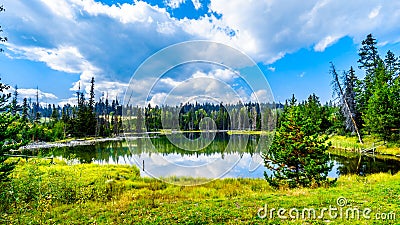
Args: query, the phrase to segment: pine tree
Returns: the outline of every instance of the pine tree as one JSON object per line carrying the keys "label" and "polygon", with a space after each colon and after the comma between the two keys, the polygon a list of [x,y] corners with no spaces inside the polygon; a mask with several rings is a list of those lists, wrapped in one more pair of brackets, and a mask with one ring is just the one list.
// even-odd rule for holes
{"label": "pine tree", "polygon": [[16,115],[19,110],[20,112],[20,106],[18,104],[18,88],[16,84],[15,86],[13,96],[11,103],[11,107],[10,107],[12,115]]}
{"label": "pine tree", "polygon": [[0,183],[8,180],[8,175],[11,173],[15,166],[15,164],[11,163],[4,163],[7,158],[4,154],[6,154],[12,149],[17,149],[22,146],[28,143],[28,141],[21,139],[20,133],[24,128],[24,123],[19,121],[19,115],[12,115],[9,109],[11,107],[8,101],[11,96],[10,94],[4,94],[4,92],[10,88],[8,85],[5,85],[0,82]]}
{"label": "pine tree", "polygon": [[88,120],[87,127],[87,134],[91,135],[95,135],[96,133],[96,125],[97,119],[96,121],[95,102],[95,98],[94,85],[95,81],[94,77],[92,77],[91,82],[91,86],[89,95],[90,95],[88,104],[87,115],[87,122]]}
{"label": "pine tree", "polygon": [[366,39],[362,41],[362,46],[359,51],[359,58],[358,62],[359,64],[359,68],[365,70],[365,76],[364,80],[357,81],[357,86],[356,90],[357,94],[357,110],[363,114],[366,110],[366,106],[368,103],[370,97],[373,93],[373,83],[375,70],[377,69],[380,59],[376,45],[377,45],[376,39],[370,33],[366,38]]}
{"label": "pine tree", "polygon": [[38,88],[37,86],[36,93],[36,103],[34,103],[34,109],[35,119],[35,123],[39,123],[40,121],[41,115],[39,111],[40,106],[39,103],[39,93]]}
{"label": "pine tree", "polygon": [[53,123],[56,123],[59,119],[59,112],[58,110],[55,106],[55,104],[52,105],[52,109],[51,118]]}
{"label": "pine tree", "polygon": [[269,176],[264,172],[265,177],[270,184],[275,187],[287,184],[292,188],[300,186],[308,187],[314,185],[321,185],[327,182],[327,175],[333,165],[328,162],[329,158],[326,152],[329,146],[326,142],[328,136],[319,137],[318,128],[319,124],[302,111],[300,107],[296,104],[297,100],[293,96],[289,104],[285,106],[283,114],[281,116],[281,125],[278,129],[268,152],[264,156],[265,163],[266,167],[273,171],[273,175]]}
{"label": "pine tree", "polygon": [[87,110],[87,106],[85,100],[84,94],[80,92],[78,95],[78,100],[79,98],[78,105],[78,109],[76,115],[76,120],[75,124],[74,129],[75,136],[81,137],[85,135],[87,127],[86,126],[86,117],[85,115]]}
{"label": "pine tree", "polygon": [[360,70],[361,68],[365,69],[367,74],[369,74],[373,73],[376,68],[377,68],[379,59],[380,59],[376,45],[377,45],[377,43],[376,39],[371,35],[373,34],[368,34],[365,40],[362,41],[362,46],[359,51],[359,54],[360,58],[358,61]]}
{"label": "pine tree", "polygon": [[378,66],[375,70],[374,82],[373,92],[367,104],[365,113],[363,115],[363,120],[364,118],[366,128],[372,132],[377,134],[385,141],[389,140],[393,129],[399,128],[397,126],[399,118],[398,117],[399,113],[397,108],[398,102],[398,89],[396,90],[395,86],[391,85],[391,78],[390,74],[387,70],[382,60],[378,64]]}
{"label": "pine tree", "polygon": [[27,122],[28,118],[28,113],[29,107],[27,101],[27,99],[25,98],[23,99],[22,112],[22,117],[23,121]]}
{"label": "pine tree", "polygon": [[391,75],[392,79],[390,80],[393,80],[399,76],[400,70],[400,62],[398,58],[396,58],[395,54],[389,50],[386,55],[385,59],[384,63],[385,62],[387,72]]}
{"label": "pine tree", "polygon": [[92,77],[91,81],[90,96],[88,106],[89,104],[89,109],[92,111],[94,111],[95,101],[94,84],[95,80],[94,81],[94,77]]}

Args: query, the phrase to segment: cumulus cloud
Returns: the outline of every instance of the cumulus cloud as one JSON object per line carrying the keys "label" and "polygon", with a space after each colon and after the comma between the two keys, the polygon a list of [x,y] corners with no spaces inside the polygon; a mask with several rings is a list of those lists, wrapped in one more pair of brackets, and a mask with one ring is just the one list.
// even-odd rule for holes
{"label": "cumulus cloud", "polygon": [[192,78],[200,78],[202,77],[207,78],[216,79],[220,80],[224,82],[231,82],[236,78],[238,77],[237,72],[234,72],[228,69],[217,69],[206,73],[199,71],[195,72],[192,76]]}
{"label": "cumulus cloud", "polygon": [[54,70],[70,73],[82,73],[85,71],[90,71],[95,72],[99,70],[83,57],[77,48],[73,46],[60,46],[54,49],[50,49],[39,47],[30,47],[18,46],[11,44],[6,44],[13,54],[14,55],[8,55],[12,58],[22,58],[34,61],[44,62],[50,68]]}
{"label": "cumulus cloud", "polygon": [[[276,61],[287,53],[293,52],[301,48],[313,46],[316,51],[322,51],[327,47],[344,36],[349,36],[358,40],[370,32],[382,37],[400,27],[397,22],[400,18],[400,14],[395,12],[400,8],[400,2],[378,2],[357,0],[349,2],[326,0],[322,1],[290,2],[274,0],[268,1],[254,1],[250,4],[245,1],[211,0],[209,6],[209,11],[222,15],[218,18],[211,14],[204,15],[197,19],[177,19],[170,15],[165,8],[151,5],[143,1],[136,1],[131,4],[127,3],[109,6],[93,0],[59,0],[56,5],[53,1],[48,0],[40,2],[34,0],[29,2],[8,0],[5,4],[20,8],[22,16],[13,15],[23,24],[33,24],[33,28],[27,29],[33,34],[32,38],[37,40],[45,35],[51,35],[50,42],[59,48],[61,43],[69,42],[85,55],[87,54],[96,60],[94,53],[106,54],[109,49],[106,45],[113,47],[121,47],[123,42],[128,48],[111,48],[116,51],[125,53],[130,50],[139,50],[139,55],[147,54],[155,49],[184,40],[199,39],[208,39],[223,42],[237,47],[249,54],[257,60],[269,63]],[[50,21],[29,8],[45,10],[39,5],[45,5],[47,10],[45,15],[51,17],[53,27],[64,29],[55,33],[54,29],[38,29],[42,26],[47,26]],[[166,7],[178,8],[186,0],[165,0]],[[192,0],[194,6],[197,10],[201,5],[200,1]],[[175,35],[164,41],[163,37],[171,36]],[[399,41],[391,39],[381,41]],[[378,20],[371,24],[371,19]],[[37,34],[43,31],[43,35]],[[60,43],[55,43],[58,39]]]}
{"label": "cumulus cloud", "polygon": [[[10,52],[7,57],[21,58],[45,63],[51,69],[68,73],[80,74],[80,79],[71,85],[71,90],[76,90],[79,83],[86,88],[90,77],[95,76],[98,93],[107,91],[113,95],[122,95],[122,90],[137,67],[148,57],[166,46],[188,40],[203,39],[216,41],[236,47],[248,54],[258,62],[272,63],[288,54],[303,48],[312,48],[316,51],[323,51],[345,36],[352,37],[357,43],[369,33],[373,33],[381,43],[391,43],[400,41],[397,32],[400,28],[400,1],[366,1],[362,0],[346,1],[339,0],[281,1],[276,0],[262,1],[251,1],[211,0],[207,6],[198,0],[192,0],[195,9],[208,7],[207,14],[201,15],[196,19],[176,19],[168,8],[177,8],[186,3],[186,0],[164,0],[165,5],[154,6],[144,1],[134,1],[130,3],[107,5],[95,0],[60,0],[56,1],[48,0],[6,0],[2,3],[8,8],[2,17],[2,23],[7,26],[9,41],[6,46]],[[232,74],[224,74],[222,69],[218,77],[222,80],[230,79]],[[166,84],[171,81],[165,80]]]}
{"label": "cumulus cloud", "polygon": [[[238,31],[232,42],[258,60],[269,63],[278,59],[288,53],[293,52],[301,48],[306,48],[313,45],[316,51],[322,51],[337,40],[345,36],[349,36],[355,39],[357,42],[369,33],[373,33],[381,39],[386,38],[391,39],[388,41],[397,41],[392,35],[388,35],[399,29],[400,25],[395,21],[400,19],[400,14],[397,13],[400,7],[400,2],[380,2],[356,0],[354,1],[334,1],[330,0],[316,1],[280,1],[276,0],[266,1],[252,1],[251,3],[244,1],[212,0],[210,5],[210,9],[222,15],[221,22],[231,28]],[[379,22],[371,23],[370,18],[373,18]],[[250,20],[248,16],[242,15],[254,15]],[[254,44],[246,46],[245,42]]]}
{"label": "cumulus cloud", "polygon": [[80,74],[80,79],[72,84],[70,90],[74,91],[78,90],[79,85],[84,89],[88,89],[91,77],[95,77],[96,81],[96,93],[108,92],[110,96],[114,97],[123,95],[124,89],[130,77],[141,62],[155,51],[173,43],[187,39],[191,34],[171,35],[177,32],[182,33],[165,10],[140,1],[130,4],[114,5],[110,6],[91,0],[59,0],[56,5],[53,1],[44,1],[34,0],[30,1],[14,0],[3,3],[7,6],[7,12],[2,19],[8,24],[9,40],[7,44],[8,52],[7,56],[16,59],[23,59],[45,63],[50,69],[73,74]]}
{"label": "cumulus cloud", "polygon": [[[18,97],[20,100],[25,98],[29,99],[30,98],[33,100],[35,100],[37,95],[39,100],[51,100],[58,99],[58,97],[52,93],[41,91],[43,90],[35,89],[19,88],[17,89],[18,95]],[[14,87],[10,87],[10,89],[6,92],[10,93],[14,93],[15,89]]]}
{"label": "cumulus cloud", "polygon": [[[129,84],[123,82],[106,80],[99,76],[97,81],[95,78],[95,96],[97,99],[101,98],[115,99],[121,100],[124,96],[126,90]],[[91,78],[95,76],[86,72],[82,74],[80,80],[74,83],[70,90],[75,92],[79,90],[84,94],[86,99],[90,98]],[[75,102],[75,96],[66,100],[67,103]]]}
{"label": "cumulus cloud", "polygon": [[165,78],[162,78],[159,80],[160,82],[165,84],[171,87],[172,88],[173,88],[181,84],[182,83],[181,81],[177,81],[169,77]]}
{"label": "cumulus cloud", "polygon": [[[243,80],[238,72],[234,72],[228,69],[222,69],[218,68],[206,72],[199,70],[194,72],[186,78],[184,79],[177,80],[170,77],[159,79],[154,86],[150,85],[153,91],[143,91],[141,92],[135,91],[136,87],[143,86],[142,84],[148,83],[149,79],[144,79],[140,82],[136,80],[130,88],[135,94],[133,102],[141,102],[140,106],[146,103],[137,99],[146,99],[152,105],[179,105],[180,103],[193,102],[212,102],[216,104],[221,102],[228,103],[248,102],[258,96],[258,100],[264,101],[272,96],[263,96],[268,92],[265,90],[257,90],[258,95],[254,95],[253,90],[245,87],[239,83],[244,81]],[[149,94],[149,96],[144,96],[144,93]]]}

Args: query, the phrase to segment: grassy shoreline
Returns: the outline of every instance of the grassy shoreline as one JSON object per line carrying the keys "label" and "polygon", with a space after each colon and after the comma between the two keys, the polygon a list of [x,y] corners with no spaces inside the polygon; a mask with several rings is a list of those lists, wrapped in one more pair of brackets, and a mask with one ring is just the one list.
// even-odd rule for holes
{"label": "grassy shoreline", "polygon": [[[173,224],[177,223],[196,224],[216,223],[221,224],[237,224],[241,223],[254,224],[297,224],[301,223],[316,224],[324,224],[328,221],[332,224],[369,224],[373,222],[377,224],[399,223],[400,187],[400,173],[393,175],[380,173],[362,177],[354,175],[340,177],[332,187],[285,189],[276,190],[271,188],[265,180],[244,178],[216,180],[199,186],[178,186],[161,182],[155,179],[140,177],[138,168],[129,166],[87,164],[75,165],[68,165],[59,160],[54,166],[45,160],[32,160],[28,163],[21,160],[13,174],[12,189],[13,196],[8,195],[1,201],[8,201],[10,207],[2,212],[0,218],[0,223],[16,224],[14,223],[77,224]],[[283,219],[278,218],[276,211],[273,218],[259,218],[256,213],[267,204],[268,210],[283,208],[288,210],[295,207],[299,210],[307,208],[313,208],[318,212],[324,208],[333,207],[338,207],[336,200],[341,197],[346,198],[348,204],[342,208],[357,208],[361,209],[370,208],[375,215],[385,213],[398,216],[392,219],[381,220],[361,218],[357,219],[348,219],[344,217],[333,219],[326,213],[322,219],[315,218]]]}
{"label": "grassy shoreline", "polygon": [[328,142],[330,141],[333,148],[341,149],[349,151],[357,152],[363,149],[367,149],[376,148],[376,152],[377,154],[397,156],[400,157],[400,143],[394,142],[385,143],[374,136],[370,135],[363,137],[363,144],[359,144],[357,137],[353,136],[352,137],[344,136],[334,135],[329,137]]}

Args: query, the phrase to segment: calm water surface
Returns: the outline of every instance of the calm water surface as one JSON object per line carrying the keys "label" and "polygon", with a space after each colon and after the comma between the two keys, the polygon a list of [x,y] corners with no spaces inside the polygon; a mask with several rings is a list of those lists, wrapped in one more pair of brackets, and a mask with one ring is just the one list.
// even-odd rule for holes
{"label": "calm water surface", "polygon": [[[198,133],[189,133],[184,136],[180,135],[162,135],[152,134],[151,138],[133,137],[123,142],[106,142],[88,146],[65,147],[50,149],[46,154],[64,159],[71,163],[125,164],[138,166],[141,170],[141,176],[154,176],[158,177],[177,176],[204,177],[210,178],[223,177],[240,177],[263,178],[265,173],[271,174],[263,165],[263,161],[260,155],[260,149],[265,148],[259,143],[266,143],[260,135],[229,135],[225,133],[202,134]],[[329,156],[334,165],[333,169],[329,172],[329,177],[335,178],[345,174],[357,174],[364,175],[373,173],[386,172],[397,173],[400,169],[400,161],[392,158],[380,158],[363,155],[336,152]]]}

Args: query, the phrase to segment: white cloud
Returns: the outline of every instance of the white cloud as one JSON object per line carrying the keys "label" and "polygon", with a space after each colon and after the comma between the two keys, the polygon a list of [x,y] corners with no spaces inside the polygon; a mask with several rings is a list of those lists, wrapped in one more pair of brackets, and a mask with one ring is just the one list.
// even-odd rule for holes
{"label": "white cloud", "polygon": [[314,46],[314,50],[317,52],[322,52],[328,47],[335,43],[337,40],[338,42],[339,37],[328,36],[324,38],[320,41]]}
{"label": "white cloud", "polygon": [[[60,0],[55,3],[47,0],[40,3],[36,0],[32,1],[13,0],[4,2],[7,7],[7,12],[2,19],[8,24],[9,40],[7,44],[8,52],[7,56],[16,59],[27,59],[31,61],[43,62],[51,69],[68,73],[80,74],[80,79],[73,83],[70,90],[77,91],[79,83],[84,88],[90,87],[89,83],[92,76],[96,78],[96,90],[108,92],[110,96],[114,97],[123,95],[126,84],[136,68],[144,59],[158,50],[172,43],[182,41],[188,38],[189,34],[182,34],[182,30],[176,25],[174,21],[164,9],[139,1],[132,4],[127,4],[108,6],[93,0]],[[177,32],[180,35],[171,35]]]}
{"label": "white cloud", "polygon": [[10,44],[6,44],[11,51],[15,54],[8,56],[19,58],[25,58],[33,61],[37,61],[46,63],[48,67],[54,70],[70,73],[81,73],[85,71],[92,71],[94,72],[99,70],[83,57],[77,48],[72,46],[61,46],[57,48],[53,49],[49,49],[40,47],[30,47],[18,46]]}
{"label": "white cloud", "polygon": [[[2,3],[8,8],[2,16],[2,24],[7,25],[7,34],[9,41],[6,46],[11,52],[10,57],[21,58],[44,63],[51,69],[69,73],[77,73],[81,75],[79,80],[72,84],[71,90],[75,90],[79,82],[86,88],[90,78],[95,75],[98,91],[109,91],[111,95],[120,95],[127,82],[135,70],[147,57],[166,46],[184,41],[197,39],[217,41],[236,47],[248,54],[258,62],[272,63],[288,54],[303,48],[312,48],[316,51],[323,51],[344,36],[352,37],[357,43],[369,33],[373,33],[381,43],[389,43],[398,42],[400,23],[400,1],[370,1],[358,0],[348,1],[338,0],[283,1],[273,0],[253,1],[211,0],[210,5],[202,5],[199,0],[191,0],[196,9],[209,6],[209,11],[222,16],[217,17],[212,14],[202,16],[197,19],[178,19],[169,14],[167,9],[151,5],[143,1],[110,6],[94,0],[60,0],[56,1],[46,0],[6,0]],[[227,82],[234,74],[220,70],[220,74],[204,74]],[[186,0],[165,0],[169,8],[176,8],[184,4]],[[144,86],[137,89],[148,89]],[[269,71],[275,71],[272,66]]]}
{"label": "white cloud", "polygon": [[[379,2],[356,0],[348,2],[327,0],[321,1],[314,0],[303,2],[284,2],[275,0],[265,1],[252,1],[250,5],[247,1],[211,0],[209,10],[223,16],[217,19],[214,15],[205,15],[197,19],[175,19],[163,8],[151,5],[143,1],[136,1],[132,4],[113,5],[109,6],[93,0],[60,0],[55,3],[49,0],[41,0],[53,13],[53,25],[69,32],[65,33],[61,32],[64,37],[60,38],[53,30],[39,29],[40,24],[48,24],[48,18],[42,19],[36,12],[29,9],[30,6],[36,6],[34,2],[13,1],[8,0],[5,4],[13,5],[21,9],[18,15],[23,15],[24,20],[31,23],[37,32],[42,32],[55,36],[54,40],[61,42],[73,42],[76,46],[78,41],[83,41],[82,45],[90,43],[97,46],[83,55],[108,51],[108,47],[102,50],[102,44],[110,44],[114,47],[121,47],[117,42],[122,44],[125,39],[128,47],[132,43],[145,48],[128,48],[124,50],[140,50],[139,55],[147,54],[151,45],[153,51],[155,46],[164,47],[168,44],[176,43],[183,40],[198,39],[209,39],[235,46],[259,61],[271,63],[279,59],[285,55],[301,48],[313,46],[316,51],[323,51],[342,37],[349,36],[358,41],[368,33],[376,34],[381,41],[393,42],[398,35],[389,35],[389,40],[381,40],[387,34],[391,34],[399,28],[400,15],[398,11],[400,7],[400,2]],[[172,8],[179,8],[186,0],[166,0],[165,4]],[[191,0],[196,9],[202,6],[199,0]],[[379,19],[373,23],[368,22],[370,18]],[[94,39],[92,43],[82,38]],[[41,40],[33,34],[32,39]],[[165,35],[172,37],[164,41]],[[143,40],[141,43],[130,39]],[[133,24],[127,26],[120,24]]]}
{"label": "white cloud", "polygon": [[273,97],[271,96],[270,92],[265,89],[261,89],[261,90],[256,91],[252,93],[251,94],[250,101],[253,102],[261,103],[272,102]]}
{"label": "white cloud", "polygon": [[[229,103],[236,103],[240,101],[245,102],[250,99],[250,95],[245,92],[241,87],[237,88],[235,85],[239,76],[230,70],[226,69],[215,69],[208,72],[196,71],[186,79],[182,81],[175,80],[169,77],[160,79],[156,85],[152,87],[155,92],[150,95],[149,103],[153,105],[160,105],[164,104],[173,105],[178,105],[189,101],[192,102],[213,102],[217,104],[220,102]],[[146,99],[148,98],[143,94],[149,91],[144,91],[140,93],[137,91],[131,90],[138,94],[134,97],[137,99]],[[138,81],[133,81],[137,84],[129,88],[131,89],[136,89],[136,87],[141,86]],[[148,83],[144,79],[141,83]],[[163,84],[167,84],[168,88],[164,87]],[[138,100],[134,101],[132,102],[139,102]]]}
{"label": "white cloud", "polygon": [[[117,81],[100,81],[95,84],[95,89],[98,94],[97,95],[99,99],[99,97],[103,93],[107,94],[109,98],[110,99],[116,99],[120,100],[124,97],[125,91],[128,86],[128,84],[119,82]],[[90,93],[90,86],[86,86],[86,93]]]}
{"label": "white cloud", "polygon": [[197,10],[202,7],[202,3],[201,5],[200,0],[192,0],[192,2],[196,10]]}
{"label": "white cloud", "polygon": [[[358,0],[350,1],[334,1],[330,0],[318,1],[314,0],[293,2],[273,0],[267,1],[254,1],[250,3],[246,1],[211,0],[210,6],[211,10],[223,15],[219,22],[221,27],[227,26],[237,31],[237,35],[231,40],[224,38],[226,42],[233,44],[246,52],[256,59],[268,63],[273,62],[288,53],[294,52],[301,48],[314,47],[316,51],[322,51],[327,47],[344,36],[350,36],[357,42],[369,33],[374,33],[380,40],[388,38],[391,42],[396,41],[395,36],[386,34],[396,33],[400,28],[399,20],[400,16],[398,12],[400,8],[400,2],[379,2]],[[367,15],[375,17],[380,20],[371,24]],[[246,46],[249,42],[254,44]]]}
{"label": "white cloud", "polygon": [[267,68],[269,69],[268,70],[272,72],[275,72],[276,70],[276,68],[271,66]]}
{"label": "white cloud", "polygon": [[[43,91],[38,89],[34,89],[18,88],[17,90],[19,98],[20,99],[27,98],[27,99],[31,98],[33,102],[36,98],[37,95],[38,97],[38,99],[42,101],[43,100],[52,100],[57,99],[57,96],[52,93],[46,92]],[[9,88],[8,93],[13,93],[15,90],[14,86]]]}
{"label": "white cloud", "polygon": [[55,14],[60,17],[64,17],[68,19],[73,19],[75,15],[74,11],[72,10],[70,5],[67,2],[63,1],[45,0],[41,0],[41,1],[48,6],[51,11]]}
{"label": "white cloud", "polygon": [[160,33],[169,35],[174,34],[176,30],[175,31],[175,27],[173,23],[169,22],[164,22],[162,23],[157,23],[157,31]]}
{"label": "white cloud", "polygon": [[165,78],[160,79],[160,82],[166,84],[172,88],[173,88],[181,84],[183,82],[177,81],[176,81],[173,79],[169,77]]}
{"label": "white cloud", "polygon": [[220,80],[224,82],[232,82],[233,80],[234,79],[238,77],[238,75],[234,72],[228,69],[218,69],[214,70],[209,72],[210,73],[205,73],[201,71],[199,71],[195,72],[192,76],[192,78],[200,78],[202,77],[207,78],[216,79]]}
{"label": "white cloud", "polygon": [[[118,81],[114,81],[106,80],[103,77],[99,76],[95,79],[95,83],[94,88],[96,100],[102,97],[106,97],[109,99],[116,99],[120,100],[124,97],[125,91],[129,85],[127,83],[123,83]],[[89,98],[90,91],[91,85],[91,78],[96,76],[86,72],[81,74],[80,80],[74,83],[70,90],[75,92],[79,90],[85,94],[85,98]],[[71,98],[66,101],[70,102]]]}
{"label": "white cloud", "polygon": [[179,8],[181,4],[185,3],[186,0],[164,0],[164,3],[171,8],[176,9],[174,8]]}
{"label": "white cloud", "polygon": [[152,96],[151,100],[149,102],[153,107],[157,105],[159,106],[164,105],[177,105],[177,103],[186,102],[188,99],[182,96],[168,94],[163,92],[161,93],[156,93],[156,94]]}
{"label": "white cloud", "polygon": [[[132,4],[125,3],[121,5],[113,5],[111,6],[105,5],[100,2],[96,2],[92,0],[69,0],[75,6],[77,10],[88,13],[93,16],[105,15],[111,18],[115,19],[124,24],[129,23],[152,23],[156,19],[163,17],[169,17],[169,15],[165,9],[160,8],[156,6],[152,6],[142,1],[136,1]],[[68,0],[62,0],[67,2]]]}
{"label": "white cloud", "polygon": [[377,17],[379,14],[382,7],[380,5],[378,6],[371,11],[368,16],[369,19],[373,19]]}

